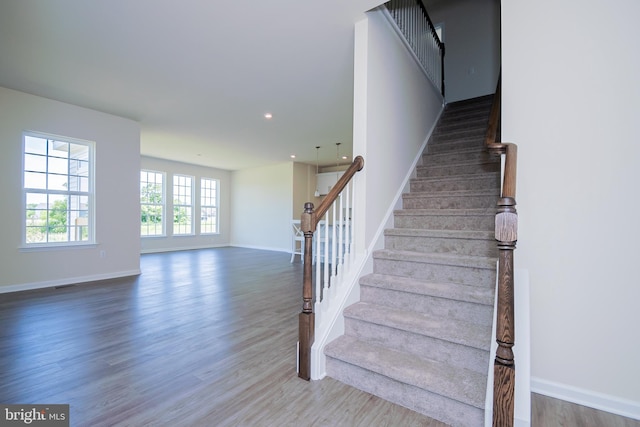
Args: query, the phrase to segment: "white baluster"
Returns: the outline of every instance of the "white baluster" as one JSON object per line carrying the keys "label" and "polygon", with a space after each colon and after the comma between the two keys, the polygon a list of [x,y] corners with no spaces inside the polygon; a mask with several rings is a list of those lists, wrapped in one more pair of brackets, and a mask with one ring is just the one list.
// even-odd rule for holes
{"label": "white baluster", "polygon": [[316,296],[316,301],[319,305],[322,299],[321,286],[322,286],[321,273],[321,238],[322,228],[316,228],[316,232],[314,233],[315,241],[315,246],[316,246],[313,260],[315,261],[315,274]]}
{"label": "white baluster", "polygon": [[[324,266],[323,270],[324,274],[323,300],[326,300],[328,297],[330,276],[329,271],[329,244],[328,246],[329,238],[329,211],[327,210],[325,217],[324,232],[325,236],[324,243]],[[328,299],[327,302],[328,305]]]}
{"label": "white baluster", "polygon": [[331,242],[331,272],[332,280],[330,285],[333,286],[335,282],[334,278],[336,273],[336,265],[337,250],[336,245],[337,241],[336,237],[337,225],[336,220],[337,216],[336,211],[337,202],[335,200],[332,206],[332,220],[331,235],[332,233]]}
{"label": "white baluster", "polygon": [[344,245],[343,247],[344,239],[343,235],[344,233],[344,216],[343,195],[344,189],[339,196],[339,207],[338,230],[338,259],[336,269],[337,275],[340,276],[342,271],[342,265],[344,262]]}
{"label": "white baluster", "polygon": [[346,193],[345,213],[344,213],[346,221],[345,220],[344,239],[345,237],[344,248],[345,253],[344,260],[344,268],[347,272],[350,267],[351,256],[350,258],[351,246],[350,234],[351,224],[351,188],[353,184],[353,178],[348,184],[345,189]]}

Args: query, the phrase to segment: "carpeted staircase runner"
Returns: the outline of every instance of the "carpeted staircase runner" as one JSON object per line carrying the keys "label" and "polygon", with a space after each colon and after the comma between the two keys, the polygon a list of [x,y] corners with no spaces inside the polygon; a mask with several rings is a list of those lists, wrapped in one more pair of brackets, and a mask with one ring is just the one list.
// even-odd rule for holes
{"label": "carpeted staircase runner", "polygon": [[496,205],[499,194],[500,159],[486,153],[483,144],[492,97],[482,97],[447,105],[410,184],[410,192],[403,196],[403,209],[394,213],[394,228],[385,231],[385,248],[374,253],[374,272],[360,279],[361,301],[345,309],[345,335],[326,345],[327,371],[329,376],[453,426],[481,426],[484,422],[485,397],[491,340],[497,249],[493,234]]}

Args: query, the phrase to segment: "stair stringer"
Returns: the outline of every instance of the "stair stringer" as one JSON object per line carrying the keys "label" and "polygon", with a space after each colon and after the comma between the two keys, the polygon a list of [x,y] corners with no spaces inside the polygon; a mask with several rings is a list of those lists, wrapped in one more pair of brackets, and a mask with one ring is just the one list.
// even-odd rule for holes
{"label": "stair stringer", "polygon": [[386,213],[368,247],[362,251],[356,251],[355,259],[350,269],[343,277],[341,282],[337,288],[337,292],[332,296],[333,301],[328,310],[322,314],[322,319],[319,323],[316,318],[315,338],[311,350],[311,380],[320,380],[326,376],[326,357],[324,353],[325,346],[333,340],[344,334],[344,317],[343,312],[346,307],[360,300],[360,277],[373,272],[373,252],[384,247],[384,229],[393,228],[394,212],[402,207],[403,194],[409,190],[410,180],[415,177],[416,167],[422,163],[422,156],[433,133],[444,111],[445,103],[441,109],[426,136],[415,158]]}

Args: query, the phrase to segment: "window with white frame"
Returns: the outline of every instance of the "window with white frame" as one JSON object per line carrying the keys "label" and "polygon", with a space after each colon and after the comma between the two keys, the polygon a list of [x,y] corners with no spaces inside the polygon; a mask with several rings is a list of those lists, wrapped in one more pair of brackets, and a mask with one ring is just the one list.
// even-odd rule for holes
{"label": "window with white frame", "polygon": [[173,235],[193,235],[193,182],[194,178],[190,176],[180,175],[173,175],[173,208],[174,212],[173,231]]}
{"label": "window with white frame", "polygon": [[23,137],[23,209],[24,227],[23,242],[27,247],[40,246],[50,246],[74,244],[95,244],[94,205],[94,142],[30,132],[24,132]]}
{"label": "window with white frame", "polygon": [[200,229],[200,234],[213,234],[218,233],[218,180],[207,178],[201,178],[200,193],[201,202]]}
{"label": "window with white frame", "polygon": [[165,203],[165,198],[164,173],[147,170],[141,170],[140,175],[140,192],[141,214],[141,236],[161,236],[165,234],[165,223],[164,219]]}
{"label": "window with white frame", "polygon": [[444,42],[444,23],[439,23],[434,25],[434,28],[439,39],[443,44]]}

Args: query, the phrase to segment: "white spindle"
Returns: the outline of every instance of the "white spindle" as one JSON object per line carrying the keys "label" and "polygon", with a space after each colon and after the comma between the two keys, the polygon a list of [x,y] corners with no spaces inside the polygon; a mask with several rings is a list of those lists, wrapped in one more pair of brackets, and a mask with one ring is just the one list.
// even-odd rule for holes
{"label": "white spindle", "polygon": [[329,238],[329,212],[328,209],[325,215],[324,232],[325,236],[324,243],[324,260],[323,267],[324,281],[323,299],[327,297],[329,286],[330,275],[329,274],[329,244],[328,246]]}
{"label": "white spindle", "polygon": [[321,229],[314,232],[315,242],[315,253],[313,254],[315,261],[315,275],[316,297],[316,302],[318,305],[321,301],[322,297],[321,291],[322,287],[321,272],[322,259],[321,248],[321,240],[322,242],[321,234],[322,230]]}
{"label": "white spindle", "polygon": [[[335,276],[336,272],[337,248],[336,246],[337,242],[336,235],[337,229],[337,225],[336,218],[337,220],[336,206],[337,204],[335,200],[332,206],[332,212],[331,243],[331,272],[332,280]],[[334,280],[331,281],[334,283]]]}
{"label": "white spindle", "polygon": [[350,266],[351,256],[350,258],[351,248],[351,237],[350,233],[351,227],[351,190],[353,183],[353,179],[346,187],[346,200],[345,213],[346,221],[344,233],[345,239],[344,248],[345,252],[344,261],[344,269],[347,270]]}
{"label": "white spindle", "polygon": [[339,196],[339,207],[338,230],[338,258],[336,271],[338,276],[342,273],[342,265],[344,262],[344,212],[343,197],[344,189]]}

